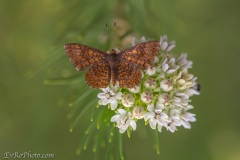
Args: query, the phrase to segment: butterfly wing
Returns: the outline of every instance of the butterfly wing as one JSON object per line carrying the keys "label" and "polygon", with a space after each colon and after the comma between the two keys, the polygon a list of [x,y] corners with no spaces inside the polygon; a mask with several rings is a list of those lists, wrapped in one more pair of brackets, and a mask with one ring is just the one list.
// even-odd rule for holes
{"label": "butterfly wing", "polygon": [[80,71],[85,69],[89,67],[94,64],[96,64],[100,62],[104,61],[106,56],[104,52],[101,51],[91,47],[80,44],[74,43],[68,43],[70,44],[65,44],[65,50],[70,60],[76,69]]}
{"label": "butterfly wing", "polygon": [[93,88],[105,88],[110,84],[111,76],[111,72],[110,66],[108,62],[99,62],[99,63],[92,65],[88,71],[87,72],[85,78],[86,83]]}
{"label": "butterfly wing", "polygon": [[147,42],[138,44],[130,48],[120,52],[118,56],[118,60],[128,62],[126,63],[130,63],[135,66],[140,68],[141,69],[146,69],[153,64],[155,56],[157,55],[160,49],[160,42],[158,41],[149,41]]}
{"label": "butterfly wing", "polygon": [[141,73],[139,69],[130,63],[128,63],[124,61],[121,61],[117,62],[117,79],[119,83],[119,86],[123,88],[132,88],[140,83],[141,77]]}

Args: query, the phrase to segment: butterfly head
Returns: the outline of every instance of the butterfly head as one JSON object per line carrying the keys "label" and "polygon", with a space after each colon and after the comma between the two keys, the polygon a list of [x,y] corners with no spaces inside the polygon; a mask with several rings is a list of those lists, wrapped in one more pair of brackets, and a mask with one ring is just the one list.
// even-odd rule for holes
{"label": "butterfly head", "polygon": [[107,51],[107,54],[117,54],[121,51],[117,48],[110,50]]}

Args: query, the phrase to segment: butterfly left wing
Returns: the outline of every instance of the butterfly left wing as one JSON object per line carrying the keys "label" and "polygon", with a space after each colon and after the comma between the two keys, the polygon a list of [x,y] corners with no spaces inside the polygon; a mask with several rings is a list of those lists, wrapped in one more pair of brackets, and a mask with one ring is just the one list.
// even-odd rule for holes
{"label": "butterfly left wing", "polygon": [[160,42],[158,41],[149,41],[147,42],[138,44],[128,49],[121,51],[118,56],[118,60],[128,62],[126,63],[130,63],[135,66],[140,68],[141,69],[146,69],[153,64],[155,56],[157,56],[158,53],[160,49]]}
{"label": "butterfly left wing", "polygon": [[106,56],[104,52],[101,51],[91,47],[85,45],[74,43],[68,43],[70,44],[65,44],[65,47],[64,45],[67,54],[70,60],[74,66],[77,70],[81,71],[89,67],[93,64],[96,64],[100,62],[104,61]]}
{"label": "butterfly left wing", "polygon": [[108,62],[102,62],[95,64],[91,66],[89,70],[87,72],[85,78],[86,83],[93,88],[105,88],[110,84],[111,76],[111,72],[110,66]]}

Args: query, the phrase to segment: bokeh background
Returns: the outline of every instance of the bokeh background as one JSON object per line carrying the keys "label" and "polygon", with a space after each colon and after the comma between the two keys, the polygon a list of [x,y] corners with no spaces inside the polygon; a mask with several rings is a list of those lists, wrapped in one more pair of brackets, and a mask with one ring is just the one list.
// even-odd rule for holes
{"label": "bokeh background", "polygon": [[[143,160],[147,159],[188,160],[240,160],[240,103],[239,99],[240,93],[240,78],[239,74],[240,64],[240,47],[239,43],[240,31],[240,17],[239,2],[235,0],[197,0],[193,1],[183,0],[115,0],[111,1],[105,0],[73,0],[69,1],[59,0],[0,0],[0,159],[3,159],[4,152],[14,152],[51,153],[55,154],[55,159],[63,160],[94,159],[91,147],[77,156],[76,151],[84,137],[83,133],[90,122],[89,114],[95,106],[97,90],[90,89],[84,82],[84,73],[79,73],[73,68],[65,54],[63,44],[71,42],[77,42],[89,45],[104,50],[108,50],[105,22],[111,26],[113,20],[117,21],[116,45],[126,45],[130,36],[140,37],[144,35],[150,39],[159,39],[160,35],[167,34],[170,40],[176,40],[177,46],[173,52],[177,54],[187,51],[189,59],[194,62],[191,72],[198,77],[198,82],[202,85],[201,95],[193,97],[192,104],[195,108],[192,112],[197,114],[197,122],[192,123],[192,128],[188,130],[181,128],[173,134],[165,130],[159,134],[161,150],[161,154],[157,155],[153,147],[155,143],[149,128],[144,136],[139,136],[144,129],[133,132],[130,140],[124,135],[124,152],[127,159],[136,159]],[[91,109],[86,111],[77,124],[72,133],[69,131],[77,116],[86,107]],[[96,159],[106,159],[100,154]]]}

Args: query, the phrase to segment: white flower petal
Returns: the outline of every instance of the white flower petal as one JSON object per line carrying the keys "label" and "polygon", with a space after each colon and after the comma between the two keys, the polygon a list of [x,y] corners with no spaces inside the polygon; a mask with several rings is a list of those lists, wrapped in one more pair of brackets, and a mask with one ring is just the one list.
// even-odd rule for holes
{"label": "white flower petal", "polygon": [[196,117],[192,117],[188,120],[191,122],[195,122],[196,121]]}
{"label": "white flower petal", "polygon": [[115,110],[117,108],[118,104],[119,103],[113,103],[113,101],[110,105],[111,110]]}
{"label": "white flower petal", "polygon": [[163,119],[167,119],[168,117],[168,115],[166,113],[162,112],[161,115],[162,120]]}
{"label": "white flower petal", "polygon": [[118,101],[115,99],[111,99],[110,103],[111,109],[111,110],[115,110],[116,109],[118,105]]}
{"label": "white flower petal", "polygon": [[171,132],[175,132],[177,129],[175,125],[174,124],[170,124],[170,126],[168,126],[168,128],[170,131]]}
{"label": "white flower petal", "polygon": [[199,95],[200,93],[200,92],[194,89],[191,88],[187,90],[186,91],[185,93],[190,96],[195,95]]}
{"label": "white flower petal", "polygon": [[141,44],[142,43],[146,42],[146,38],[143,36],[142,35],[140,42],[141,40]]}
{"label": "white flower petal", "polygon": [[127,111],[123,109],[118,109],[117,112],[121,115],[126,115],[127,113]]}
{"label": "white flower petal", "polygon": [[129,127],[122,127],[124,128],[120,128],[119,131],[120,133],[124,133],[127,129]]}
{"label": "white flower petal", "polygon": [[186,76],[185,74],[185,79],[188,80],[190,80],[194,77],[193,74],[187,74]]}
{"label": "white flower petal", "polygon": [[120,115],[115,115],[113,116],[112,116],[110,121],[112,122],[116,122],[120,117]]}
{"label": "white flower petal", "polygon": [[177,70],[173,69],[171,69],[166,72],[167,74],[171,74],[175,72]]}
{"label": "white flower petal", "polygon": [[162,68],[162,69],[165,73],[167,71],[169,67],[168,64],[165,64]]}
{"label": "white flower petal", "polygon": [[136,122],[134,120],[130,120],[130,124],[129,125],[133,128],[131,129],[136,130]]}
{"label": "white flower petal", "polygon": [[107,105],[109,103],[109,99],[103,98],[101,99],[97,102],[101,105]]}
{"label": "white flower petal", "polygon": [[162,125],[159,125],[158,123],[158,131],[161,132],[162,130]]}
{"label": "white flower petal", "polygon": [[176,45],[172,45],[168,46],[168,47],[166,51],[168,52],[172,50]]}
{"label": "white flower petal", "polygon": [[110,90],[109,93],[112,97],[113,96],[115,95],[115,92],[112,90]]}
{"label": "white flower petal", "polygon": [[105,93],[100,93],[96,96],[99,98],[106,98]]}
{"label": "white flower petal", "polygon": [[155,110],[156,111],[157,111],[161,112],[165,107],[163,104],[157,104]]}
{"label": "white flower petal", "polygon": [[156,123],[157,125],[156,120],[155,122],[152,118],[149,122],[149,124],[152,129],[156,129]]}
{"label": "white flower petal", "polygon": [[169,45],[175,45],[176,42],[175,41],[171,41],[170,43],[169,41]]}
{"label": "white flower petal", "polygon": [[146,114],[145,112],[144,119],[146,122],[149,118],[150,119],[154,117],[154,113],[147,112]]}
{"label": "white flower petal", "polygon": [[155,56],[154,60],[154,64],[159,62],[159,57]]}
{"label": "white flower petal", "polygon": [[151,112],[154,112],[154,106],[155,105],[151,104],[147,106],[147,110]]}
{"label": "white flower petal", "polygon": [[117,101],[114,97],[110,97],[109,100],[110,103],[113,102]]}
{"label": "white flower petal", "polygon": [[166,63],[167,65],[168,58],[165,58],[162,64],[162,68]]}
{"label": "white flower petal", "polygon": [[161,48],[164,52],[166,50],[168,46],[168,42],[164,42],[161,44]]}
{"label": "white flower petal", "polygon": [[132,40],[132,46],[135,46],[137,43],[137,41],[135,37],[133,37]]}
{"label": "white flower petal", "polygon": [[104,93],[108,93],[110,91],[109,87],[105,88],[102,88],[102,90]]}
{"label": "white flower petal", "polygon": [[186,106],[185,111],[195,108],[191,105],[187,105],[189,106]]}
{"label": "white flower petal", "polygon": [[174,123],[175,126],[181,126],[181,124],[180,120],[174,119],[173,123]]}
{"label": "white flower petal", "polygon": [[191,128],[191,126],[189,122],[182,120],[181,119],[181,124],[182,124],[184,128],[189,129]]}
{"label": "white flower petal", "polygon": [[178,82],[178,84],[182,85],[187,82],[183,79],[179,79],[177,82]]}
{"label": "white flower petal", "polygon": [[163,42],[167,41],[167,37],[168,36],[164,35],[160,37],[160,46],[161,46]]}
{"label": "white flower petal", "polygon": [[121,98],[122,94],[122,92],[118,92],[115,94],[115,98],[118,100],[121,100],[122,96]]}
{"label": "white flower petal", "polygon": [[172,66],[175,62],[175,58],[171,58],[168,63]]}
{"label": "white flower petal", "polygon": [[174,96],[173,101],[177,103],[181,102],[181,99],[179,97],[175,97]]}
{"label": "white flower petal", "polygon": [[114,86],[111,84],[110,85],[111,90],[115,93],[116,93],[119,87],[119,83],[118,80]]}
{"label": "white flower petal", "polygon": [[194,114],[187,112],[186,113],[182,115],[182,119],[186,121],[195,122],[196,121],[195,114]]}

